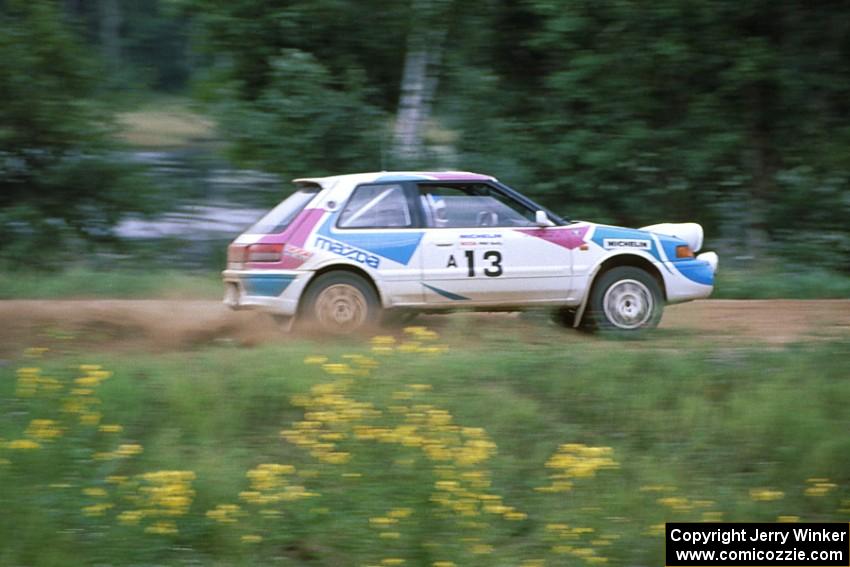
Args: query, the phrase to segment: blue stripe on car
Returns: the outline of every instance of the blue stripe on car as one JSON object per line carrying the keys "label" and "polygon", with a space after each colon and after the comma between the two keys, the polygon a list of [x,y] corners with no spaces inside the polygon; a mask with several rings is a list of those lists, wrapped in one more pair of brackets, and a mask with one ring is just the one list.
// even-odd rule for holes
{"label": "blue stripe on car", "polygon": [[422,285],[427,288],[444,297],[451,300],[469,300],[469,298],[464,296],[459,295],[424,283]]}
{"label": "blue stripe on car", "polygon": [[344,230],[331,232],[330,227],[337,217],[339,213],[330,216],[318,230],[317,234],[333,239],[353,247],[364,250],[402,264],[407,265],[418,247],[424,234],[422,231],[394,231],[380,228],[380,232],[357,232],[350,230]]}
{"label": "blue stripe on car", "polygon": [[260,275],[251,275],[244,278],[243,282],[248,295],[264,296],[275,297],[280,295],[292,282],[296,277],[293,275],[271,274],[264,274]]}
{"label": "blue stripe on car", "polygon": [[670,263],[683,276],[689,280],[702,285],[713,285],[714,281],[714,274],[709,263],[703,260],[695,259],[683,260]]}
{"label": "blue stripe on car", "polygon": [[416,175],[402,174],[392,174],[381,176],[374,180],[375,183],[380,182],[396,182],[418,180],[425,180],[429,179],[428,177]]}

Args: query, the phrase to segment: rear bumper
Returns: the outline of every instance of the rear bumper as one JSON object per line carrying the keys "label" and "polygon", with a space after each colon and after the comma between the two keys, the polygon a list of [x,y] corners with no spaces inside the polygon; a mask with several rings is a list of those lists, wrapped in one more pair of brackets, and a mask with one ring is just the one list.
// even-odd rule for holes
{"label": "rear bumper", "polygon": [[225,270],[222,274],[225,290],[223,303],[234,310],[255,309],[282,315],[295,315],[297,311],[301,294],[313,273],[279,270]]}

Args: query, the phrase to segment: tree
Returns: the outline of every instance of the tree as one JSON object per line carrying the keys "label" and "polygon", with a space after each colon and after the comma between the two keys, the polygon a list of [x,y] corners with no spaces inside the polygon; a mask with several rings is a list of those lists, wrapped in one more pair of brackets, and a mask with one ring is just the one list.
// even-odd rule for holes
{"label": "tree", "polygon": [[97,88],[97,74],[89,55],[67,26],[55,3],[49,0],[9,0],[0,6],[0,100],[5,101],[0,107],[0,249],[5,255],[26,253],[35,249],[40,252],[29,257],[36,263],[46,260],[61,247],[61,241],[71,236],[84,240],[109,238],[111,228],[125,211],[144,209],[148,204],[138,186],[128,187],[127,169],[109,158],[107,145],[109,125],[103,110],[92,101]]}
{"label": "tree", "polygon": [[400,163],[414,164],[423,158],[423,146],[424,130],[430,117],[438,82],[443,48],[448,24],[446,17],[445,0],[412,0],[411,18],[412,22],[408,35],[404,66],[394,130],[393,158]]}
{"label": "tree", "polygon": [[[825,229],[848,250],[846,217],[849,161],[847,120],[850,89],[850,11],[844,4],[817,5],[801,2],[774,3],[762,0],[733,4],[672,0],[653,2],[568,2],[534,0],[523,3],[492,3],[476,43],[493,48],[462,58],[446,90],[462,99],[449,106],[455,127],[478,136],[459,139],[466,158],[506,168],[498,174],[527,181],[536,195],[573,218],[592,216],[616,223],[639,225],[660,219],[702,221],[714,235],[723,230],[736,237],[749,255],[766,242],[785,242],[784,222],[794,225],[796,241],[804,228],[819,233]],[[798,206],[807,196],[820,195],[814,208]]]}
{"label": "tree", "polygon": [[[381,169],[391,155],[391,116],[398,102],[407,33],[413,23],[407,4],[388,4],[374,0],[343,2],[333,0],[281,2],[189,0],[186,6],[199,30],[205,50],[211,60],[204,91],[221,119],[224,133],[231,142],[231,153],[240,163],[258,166],[289,176]],[[369,14],[369,26],[362,25],[363,14]]]}

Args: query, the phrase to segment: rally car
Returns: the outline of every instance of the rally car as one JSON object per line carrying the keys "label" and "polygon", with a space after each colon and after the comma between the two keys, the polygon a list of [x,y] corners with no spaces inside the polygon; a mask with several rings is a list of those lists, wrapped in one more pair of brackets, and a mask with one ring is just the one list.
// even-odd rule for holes
{"label": "rally car", "polygon": [[353,333],[390,315],[467,309],[499,311],[551,307],[558,321],[568,326],[634,332],[656,326],[665,304],[708,297],[712,292],[718,257],[711,251],[695,256],[703,244],[703,229],[696,223],[664,224],[634,229],[564,219],[488,175],[465,172],[379,172],[294,180],[294,192],[229,245],[225,281],[225,303],[233,309],[260,309],[284,321],[307,321],[330,333]]}

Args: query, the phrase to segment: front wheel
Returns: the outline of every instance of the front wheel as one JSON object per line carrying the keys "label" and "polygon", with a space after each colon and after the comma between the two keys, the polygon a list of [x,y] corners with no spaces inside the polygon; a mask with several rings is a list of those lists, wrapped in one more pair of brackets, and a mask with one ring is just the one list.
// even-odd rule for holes
{"label": "front wheel", "polygon": [[301,315],[307,324],[316,327],[323,332],[341,335],[351,334],[375,324],[379,319],[380,304],[376,293],[370,284],[359,275],[348,272],[329,272],[318,277],[310,285],[305,294]]}
{"label": "front wheel", "polygon": [[588,321],[594,328],[604,331],[632,333],[657,327],[663,312],[663,297],[660,286],[654,277],[642,269],[629,266],[620,266],[612,269],[602,274],[594,284],[588,306]]}

